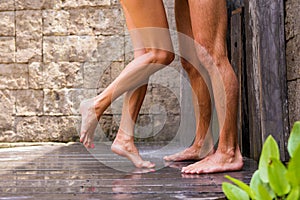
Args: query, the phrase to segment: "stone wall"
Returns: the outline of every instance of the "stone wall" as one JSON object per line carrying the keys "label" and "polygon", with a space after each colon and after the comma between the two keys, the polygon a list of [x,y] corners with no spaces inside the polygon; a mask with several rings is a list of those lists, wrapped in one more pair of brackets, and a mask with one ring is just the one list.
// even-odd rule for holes
{"label": "stone wall", "polygon": [[287,69],[288,91],[289,111],[290,125],[291,127],[295,121],[300,120],[300,19],[299,15],[300,1],[298,0],[285,0],[286,8],[286,16],[285,20],[286,36],[286,53]]}
{"label": "stone wall", "polygon": [[[98,94],[115,78],[132,58],[131,43],[126,29],[124,17],[118,1],[114,0],[14,0],[8,1],[0,0],[0,117],[0,142],[38,141],[71,141],[78,140],[78,130],[80,126],[80,116],[78,110],[79,104],[81,100],[92,97]],[[138,120],[137,133],[137,138],[148,138],[148,140],[170,140],[175,135],[179,125],[180,110],[178,93],[180,84],[180,79],[178,71],[176,71],[178,62],[174,62],[171,66],[156,74],[150,81],[146,98]],[[100,122],[102,130],[109,139],[113,138],[117,132],[121,111],[121,101],[117,100],[105,113]],[[168,13],[173,10],[173,1],[166,1],[166,9]],[[174,18],[169,14],[171,26],[174,27]],[[167,81],[161,84],[162,79]],[[154,133],[155,137],[149,137]]]}
{"label": "stone wall", "polygon": [[[80,101],[98,94],[115,78],[132,58],[131,43],[126,28],[122,11],[117,0],[14,0],[8,1],[0,0],[0,142],[41,141],[71,141],[78,140],[78,132],[80,125],[80,116],[78,110]],[[158,141],[171,140],[177,132],[180,122],[180,102],[181,97],[180,86],[182,77],[180,77],[178,59],[171,66],[157,73],[151,78],[144,104],[140,113],[136,130],[137,141],[145,139]],[[286,37],[287,71],[290,122],[291,126],[296,120],[300,120],[300,56],[300,24],[298,14],[299,0],[286,0]],[[104,114],[100,121],[101,129],[108,138],[112,139],[118,130],[121,111],[121,99],[118,99]],[[166,9],[171,29],[175,30],[173,11],[173,0],[165,0]],[[176,47],[176,37],[174,36],[173,41]]]}

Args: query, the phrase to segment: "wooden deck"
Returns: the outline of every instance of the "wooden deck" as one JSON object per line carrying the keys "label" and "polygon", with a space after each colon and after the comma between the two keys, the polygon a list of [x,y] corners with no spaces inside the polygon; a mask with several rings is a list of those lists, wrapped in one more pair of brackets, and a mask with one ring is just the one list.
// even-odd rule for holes
{"label": "wooden deck", "polygon": [[[251,176],[257,167],[256,162],[245,158],[244,170],[237,172],[197,175],[185,175],[180,173],[180,168],[192,162],[165,163],[165,167],[160,167],[156,171],[145,173],[135,173],[140,171],[133,168],[131,172],[122,172],[110,167],[115,166],[129,165],[123,159],[116,157],[111,158],[110,154],[98,153],[95,157],[80,144],[73,144],[71,145],[49,145],[25,147],[7,148],[0,149],[0,200],[9,199],[93,199],[225,199],[221,187],[222,182],[226,181],[223,175],[227,174],[249,183]],[[158,162],[163,162],[161,158]],[[114,164],[110,164],[112,159]]]}

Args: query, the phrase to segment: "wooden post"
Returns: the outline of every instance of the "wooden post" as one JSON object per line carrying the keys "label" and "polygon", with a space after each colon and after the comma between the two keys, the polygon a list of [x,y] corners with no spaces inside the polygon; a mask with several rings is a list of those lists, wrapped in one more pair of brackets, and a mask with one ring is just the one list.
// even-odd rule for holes
{"label": "wooden post", "polygon": [[239,96],[238,119],[238,131],[239,143],[243,156],[250,156],[249,142],[248,113],[247,90],[247,86],[245,70],[245,60],[244,50],[245,46],[244,41],[245,41],[244,37],[243,14],[243,7],[240,7],[232,12],[230,28],[231,30],[231,42],[230,47],[231,51],[231,64],[234,69],[239,81]]}
{"label": "wooden post", "polygon": [[288,123],[287,95],[286,76],[285,50],[284,29],[284,4],[283,0],[274,0],[270,1],[260,0],[245,0],[246,47],[246,65],[248,96],[249,122],[250,148],[250,156],[255,159],[258,159],[260,154],[262,145],[268,135],[272,134],[278,143],[282,160],[286,160],[286,139],[289,132]]}

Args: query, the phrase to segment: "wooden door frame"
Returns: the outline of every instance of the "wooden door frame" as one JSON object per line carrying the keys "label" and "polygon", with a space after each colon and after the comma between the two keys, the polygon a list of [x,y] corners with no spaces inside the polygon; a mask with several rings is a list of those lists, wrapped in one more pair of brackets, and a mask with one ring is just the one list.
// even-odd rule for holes
{"label": "wooden door frame", "polygon": [[264,0],[244,0],[242,9],[236,10],[231,17],[231,47],[231,61],[240,81],[240,96],[239,119],[239,133],[240,143],[242,150],[245,155],[258,160],[261,151],[262,145],[266,138],[271,134],[278,143],[282,160],[288,160],[288,155],[286,149],[286,145],[289,134],[288,108],[287,93],[285,41],[284,26],[284,0],[278,0],[266,1]]}

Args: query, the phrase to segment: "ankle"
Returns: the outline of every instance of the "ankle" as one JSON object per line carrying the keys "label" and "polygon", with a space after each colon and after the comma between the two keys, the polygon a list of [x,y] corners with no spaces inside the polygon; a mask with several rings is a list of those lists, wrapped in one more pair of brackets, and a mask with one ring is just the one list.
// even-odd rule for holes
{"label": "ankle", "polygon": [[134,138],[131,136],[120,134],[119,136],[119,133],[118,133],[114,141],[114,143],[134,143]]}
{"label": "ankle", "polygon": [[235,157],[235,152],[236,152],[235,148],[218,148],[216,152],[220,154],[227,155],[225,156],[231,157]]}

